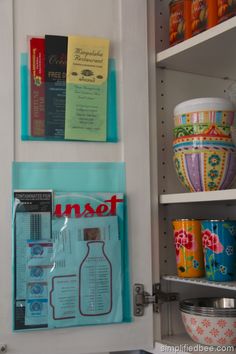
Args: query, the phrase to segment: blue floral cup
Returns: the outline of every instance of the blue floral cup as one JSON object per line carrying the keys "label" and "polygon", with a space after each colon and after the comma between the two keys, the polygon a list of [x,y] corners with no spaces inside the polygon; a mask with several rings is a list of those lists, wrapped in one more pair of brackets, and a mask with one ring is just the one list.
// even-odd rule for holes
{"label": "blue floral cup", "polygon": [[206,276],[208,280],[221,282],[224,281],[231,281],[236,280],[236,221],[226,220],[205,220],[201,222],[202,234],[202,241],[204,253],[204,257]]}

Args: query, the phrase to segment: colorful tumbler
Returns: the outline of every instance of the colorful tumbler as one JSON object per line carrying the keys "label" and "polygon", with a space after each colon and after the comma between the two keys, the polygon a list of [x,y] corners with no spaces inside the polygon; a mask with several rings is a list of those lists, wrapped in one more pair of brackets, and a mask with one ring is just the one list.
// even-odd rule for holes
{"label": "colorful tumbler", "polygon": [[173,220],[172,224],[174,229],[174,235],[176,255],[176,259],[178,274],[178,276],[183,277],[193,278],[197,277],[201,277],[205,275],[204,266],[204,261],[202,245],[201,234],[201,223],[197,220],[180,219],[178,220]]}
{"label": "colorful tumbler", "polygon": [[204,256],[206,275],[207,279],[213,281],[231,281],[236,280],[236,221],[228,220],[206,220],[201,222],[202,232],[202,240],[204,251]]}

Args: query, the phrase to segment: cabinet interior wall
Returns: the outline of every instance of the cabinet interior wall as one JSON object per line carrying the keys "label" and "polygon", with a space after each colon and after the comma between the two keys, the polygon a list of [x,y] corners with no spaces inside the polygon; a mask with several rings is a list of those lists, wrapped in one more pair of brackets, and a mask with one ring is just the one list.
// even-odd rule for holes
{"label": "cabinet interior wall", "polygon": [[[168,275],[176,275],[176,271],[175,252],[173,235],[172,220],[178,218],[201,218],[212,219],[231,218],[235,219],[236,206],[235,202],[228,202],[225,204],[221,202],[216,202],[213,207],[212,203],[200,203],[168,205],[164,205],[160,206],[162,218],[160,220],[160,268],[161,276]],[[162,280],[162,289],[167,292],[178,292],[180,300],[185,298],[211,296],[224,296],[235,297],[235,292],[231,290],[210,287]],[[178,335],[185,332],[182,322],[177,302],[174,303],[162,305],[162,336]]]}
{"label": "cabinet interior wall", "polygon": [[[174,123],[173,118],[173,111],[175,106],[179,103],[186,100],[202,97],[223,97],[227,98],[227,89],[233,81],[226,79],[200,75],[193,73],[175,71],[160,67],[156,69],[156,120],[158,160],[157,172],[158,186],[158,195],[164,194],[181,193],[187,192],[178,180],[173,161],[173,153],[172,144],[174,139],[173,134]],[[176,275],[176,269],[175,252],[173,238],[172,220],[177,218],[191,218],[214,219],[235,218],[236,206],[235,202],[220,201],[211,203],[196,203],[174,204],[164,205],[160,203],[156,210],[158,223],[159,248],[153,248],[153,257],[159,259],[159,264],[155,266],[160,268],[160,277],[167,274],[172,275]],[[162,289],[168,292],[170,291],[179,293],[179,299],[194,297],[227,296],[235,296],[235,291],[210,287],[162,280]],[[162,305],[161,312],[161,330],[162,338],[166,336],[172,336],[186,333],[183,326],[177,302]],[[157,0],[155,4],[156,22],[156,36],[155,40],[156,46],[156,52],[166,49],[168,45],[168,1]],[[236,187],[235,181],[232,188]]]}
{"label": "cabinet interior wall", "polygon": [[[164,222],[160,221],[161,225],[159,226],[164,229],[160,231],[160,257],[161,263],[160,265],[161,277],[167,275],[176,275],[176,271],[175,252],[173,238],[173,231],[171,222],[177,214],[181,218],[185,209],[180,207],[166,206],[161,207],[164,209],[167,216]],[[235,297],[235,292],[231,290],[185,283],[161,280],[161,287],[164,292],[174,292],[178,293],[178,300],[197,297],[213,297],[217,296],[221,297]],[[182,334],[186,334],[181,318],[178,302],[161,305],[161,333],[162,337]],[[188,215],[192,215],[192,217],[198,217],[195,215],[204,215],[201,217],[209,218],[212,213],[212,209],[210,205],[206,205],[206,209],[201,204],[188,210]],[[235,218],[235,205],[231,205],[226,208],[223,217],[227,215]],[[222,210],[222,205],[214,208],[214,215],[220,215],[221,218],[220,210]]]}

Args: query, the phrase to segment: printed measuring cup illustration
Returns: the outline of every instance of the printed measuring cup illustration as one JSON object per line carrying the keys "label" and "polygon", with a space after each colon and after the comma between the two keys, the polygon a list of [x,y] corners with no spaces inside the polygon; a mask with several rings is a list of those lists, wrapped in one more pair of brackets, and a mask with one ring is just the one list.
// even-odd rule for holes
{"label": "printed measuring cup illustration", "polygon": [[112,265],[105,252],[105,241],[91,241],[87,243],[87,253],[79,268],[79,311],[82,316],[99,316],[109,314],[112,310]]}

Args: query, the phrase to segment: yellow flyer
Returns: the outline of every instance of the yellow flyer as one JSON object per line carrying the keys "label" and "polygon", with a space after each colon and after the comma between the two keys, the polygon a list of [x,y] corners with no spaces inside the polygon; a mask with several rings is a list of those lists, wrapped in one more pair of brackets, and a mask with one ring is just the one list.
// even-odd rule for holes
{"label": "yellow flyer", "polygon": [[65,139],[95,141],[106,141],[107,137],[107,86],[108,68],[109,46],[109,40],[105,39],[77,36],[68,36],[67,67],[66,90],[66,106],[65,129]]}

